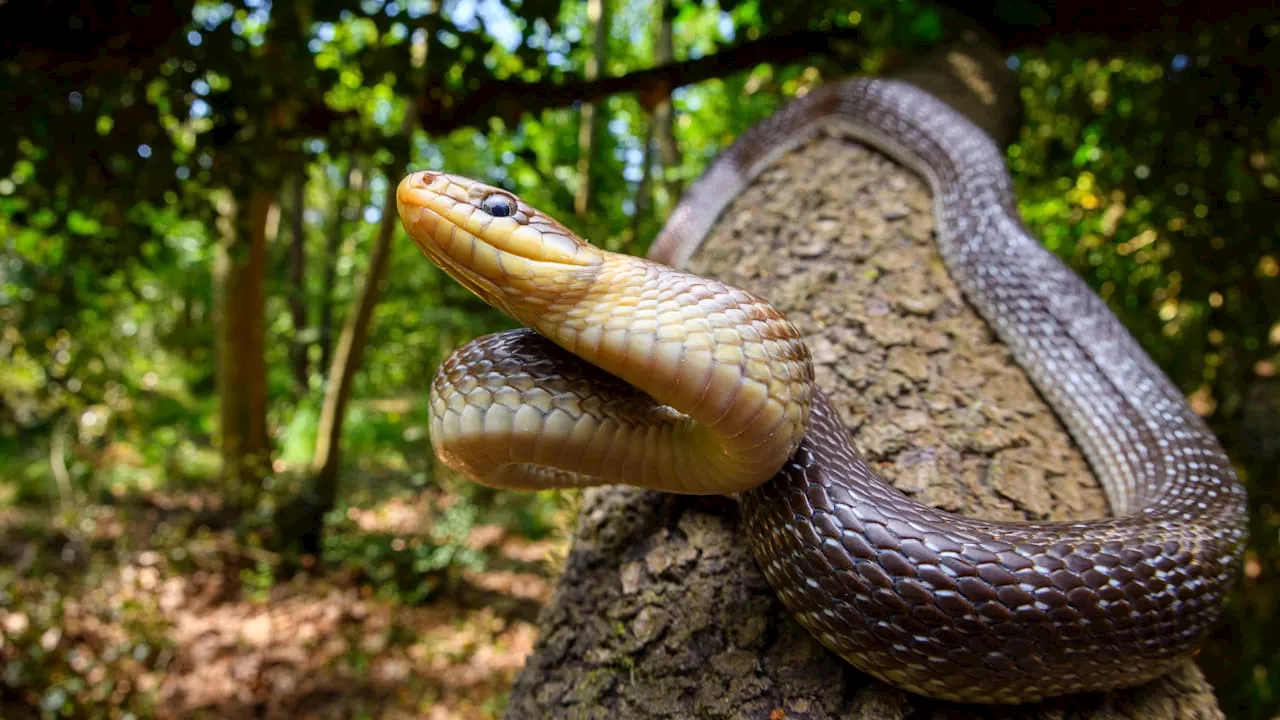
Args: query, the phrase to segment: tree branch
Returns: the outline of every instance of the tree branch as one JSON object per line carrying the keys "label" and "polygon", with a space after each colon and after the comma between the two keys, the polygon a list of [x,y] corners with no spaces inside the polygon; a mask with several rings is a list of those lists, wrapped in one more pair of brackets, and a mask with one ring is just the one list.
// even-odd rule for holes
{"label": "tree branch", "polygon": [[596,80],[575,79],[567,81],[526,82],[515,80],[490,80],[461,100],[454,96],[441,99],[425,94],[417,100],[423,129],[432,134],[442,134],[464,126],[481,126],[492,118],[497,117],[514,126],[522,115],[581,102],[595,102],[617,93],[634,92],[648,96],[661,96],[674,88],[720,77],[764,63],[786,63],[819,56],[848,55],[851,42],[860,38],[862,33],[852,28],[827,31],[807,31],[768,36],[734,46],[714,54]]}

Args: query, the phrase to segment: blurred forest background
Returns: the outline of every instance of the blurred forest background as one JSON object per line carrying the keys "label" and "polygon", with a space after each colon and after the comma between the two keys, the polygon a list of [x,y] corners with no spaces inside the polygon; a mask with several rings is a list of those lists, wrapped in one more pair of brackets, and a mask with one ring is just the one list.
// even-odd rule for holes
{"label": "blurred forest background", "polygon": [[914,0],[455,0],[72,2],[0,3],[0,586],[0,717],[494,717],[536,634],[532,623],[567,546],[574,495],[493,493],[437,471],[425,433],[427,385],[438,362],[464,340],[512,325],[434,269],[401,235],[391,191],[408,168],[443,168],[509,188],[605,247],[641,254],[687,183],[734,137],[796,95],[832,78],[879,71],[976,26],[989,33],[1022,83],[1023,131],[1007,155],[1028,225],[1100,292],[1221,437],[1251,489],[1252,547],[1227,621],[1199,657],[1230,717],[1271,718],[1280,710],[1280,473],[1280,101],[1273,73],[1280,65],[1280,20],[1274,10],[1236,10],[1233,3],[945,2]]}

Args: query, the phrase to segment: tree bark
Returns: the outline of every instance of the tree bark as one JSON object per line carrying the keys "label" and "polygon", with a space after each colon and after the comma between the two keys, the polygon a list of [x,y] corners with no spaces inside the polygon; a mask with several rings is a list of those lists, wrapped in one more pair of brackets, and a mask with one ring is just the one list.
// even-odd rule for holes
{"label": "tree bark", "polygon": [[244,506],[255,495],[268,468],[270,445],[266,424],[267,404],[267,379],[265,355],[265,282],[267,255],[267,228],[273,196],[269,190],[259,187],[246,191],[247,197],[241,200],[224,190],[217,202],[219,239],[214,263],[215,321],[217,344],[217,381],[219,400],[220,444],[224,477],[228,485],[228,504]]}
{"label": "tree bark", "polygon": [[[823,136],[782,158],[731,204],[691,268],[767,296],[803,330],[814,352],[818,381],[840,412],[857,446],[887,480],[924,503],[984,518],[1040,520],[1105,516],[1106,499],[1064,429],[946,273],[933,242],[933,204],[922,180],[876,152],[845,138]],[[1220,717],[1212,690],[1191,660],[1170,675],[1137,689],[1069,697],[1009,709],[958,705],[909,694],[874,680],[827,651],[791,618],[766,582],[738,533],[739,509],[732,499],[680,497],[618,487],[587,490],[564,576],[540,620],[541,637],[511,693],[508,718],[566,717],[847,718],[965,717],[1088,718]],[[895,73],[930,88],[1006,142],[1013,136],[1017,90],[997,53],[967,44]]]}

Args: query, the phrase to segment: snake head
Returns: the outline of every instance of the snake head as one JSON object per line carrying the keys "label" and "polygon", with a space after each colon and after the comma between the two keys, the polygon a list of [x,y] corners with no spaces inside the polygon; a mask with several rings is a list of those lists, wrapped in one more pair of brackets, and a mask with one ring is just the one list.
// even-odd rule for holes
{"label": "snake head", "polygon": [[397,187],[397,205],[404,227],[417,245],[432,261],[481,298],[518,319],[536,308],[540,294],[563,293],[577,276],[588,276],[601,261],[601,251],[583,240],[550,217],[529,206],[512,193],[456,175],[433,171],[419,171],[406,176]]}

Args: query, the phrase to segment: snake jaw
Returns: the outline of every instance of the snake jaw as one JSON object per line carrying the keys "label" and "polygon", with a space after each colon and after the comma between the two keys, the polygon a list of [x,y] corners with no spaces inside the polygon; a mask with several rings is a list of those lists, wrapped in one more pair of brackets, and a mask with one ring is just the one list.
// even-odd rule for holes
{"label": "snake jaw", "polygon": [[502,299],[505,294],[500,286],[492,280],[472,270],[467,263],[454,256],[453,248],[458,242],[457,234],[459,229],[446,223],[442,217],[425,207],[401,204],[399,213],[406,231],[420,250],[439,267],[486,302],[507,312],[505,304]]}

